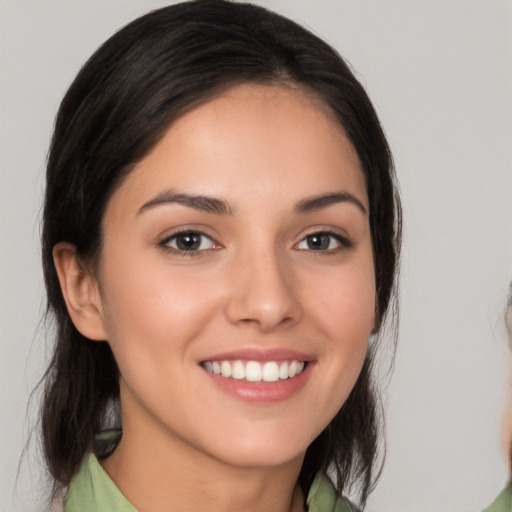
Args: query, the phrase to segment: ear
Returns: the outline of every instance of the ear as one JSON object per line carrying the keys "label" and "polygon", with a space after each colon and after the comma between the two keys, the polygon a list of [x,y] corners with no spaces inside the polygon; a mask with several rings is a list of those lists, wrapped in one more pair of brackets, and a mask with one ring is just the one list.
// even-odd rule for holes
{"label": "ear", "polygon": [[107,335],[104,323],[102,303],[97,280],[84,268],[79,259],[75,246],[66,242],[62,242],[55,245],[53,249],[53,257],[61,288],[71,320],[80,333],[91,340],[107,340]]}

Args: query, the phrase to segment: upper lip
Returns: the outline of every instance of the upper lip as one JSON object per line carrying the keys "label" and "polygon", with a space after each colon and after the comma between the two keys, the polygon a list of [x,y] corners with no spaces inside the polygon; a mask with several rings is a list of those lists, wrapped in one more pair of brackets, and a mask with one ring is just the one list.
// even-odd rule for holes
{"label": "upper lip", "polygon": [[235,360],[240,360],[264,362],[269,361],[280,361],[295,360],[307,362],[315,359],[312,356],[298,350],[285,348],[279,348],[265,349],[253,347],[248,347],[224,352],[216,353],[202,359],[201,362],[208,361]]}

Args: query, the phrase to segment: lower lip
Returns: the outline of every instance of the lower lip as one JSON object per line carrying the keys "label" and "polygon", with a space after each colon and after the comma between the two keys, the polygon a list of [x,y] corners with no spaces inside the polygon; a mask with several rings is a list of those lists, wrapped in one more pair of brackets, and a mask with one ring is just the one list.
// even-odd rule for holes
{"label": "lower lip", "polygon": [[308,362],[302,372],[297,376],[287,379],[274,382],[248,382],[244,380],[239,380],[231,378],[226,378],[203,369],[220,390],[242,401],[256,403],[277,403],[289,399],[303,388],[309,378],[313,366],[313,362]]}

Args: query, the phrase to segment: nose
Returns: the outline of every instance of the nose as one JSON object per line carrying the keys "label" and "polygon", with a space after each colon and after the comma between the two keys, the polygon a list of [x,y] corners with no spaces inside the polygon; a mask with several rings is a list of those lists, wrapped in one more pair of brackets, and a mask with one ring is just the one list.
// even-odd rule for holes
{"label": "nose", "polygon": [[226,308],[226,316],[231,323],[242,325],[255,325],[262,331],[267,332],[286,325],[290,325],[298,321],[302,315],[302,308],[298,297],[295,292],[297,285],[291,265],[275,251],[263,254],[259,251],[239,258],[231,269],[230,280],[232,284]]}

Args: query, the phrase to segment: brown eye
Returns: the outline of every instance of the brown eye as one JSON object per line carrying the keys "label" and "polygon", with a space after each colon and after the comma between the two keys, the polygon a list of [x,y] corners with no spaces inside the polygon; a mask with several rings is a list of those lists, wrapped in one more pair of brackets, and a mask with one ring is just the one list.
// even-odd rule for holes
{"label": "brown eye", "polygon": [[317,234],[306,237],[306,241],[308,249],[313,250],[328,250],[331,246],[332,236],[325,234]]}
{"label": "brown eye", "polygon": [[337,233],[325,232],[319,232],[308,235],[300,241],[296,248],[301,250],[318,251],[334,251],[338,249],[351,247],[352,243],[346,238]]}
{"label": "brown eye", "polygon": [[214,248],[216,243],[209,237],[203,233],[192,231],[187,231],[175,234],[167,238],[158,245],[160,245],[166,248],[182,252],[187,252],[202,251]]}
{"label": "brown eye", "polygon": [[198,250],[201,245],[201,235],[194,233],[188,234],[181,234],[176,236],[175,239],[177,248],[181,250]]}

